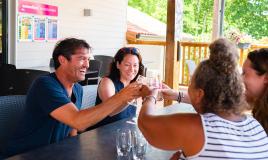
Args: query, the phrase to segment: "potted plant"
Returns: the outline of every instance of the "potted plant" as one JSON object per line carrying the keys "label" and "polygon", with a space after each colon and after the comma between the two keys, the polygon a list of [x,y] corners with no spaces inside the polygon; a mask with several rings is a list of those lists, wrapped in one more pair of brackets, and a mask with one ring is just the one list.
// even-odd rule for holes
{"label": "potted plant", "polygon": [[244,34],[242,33],[239,38],[237,46],[241,49],[245,49],[250,48],[251,43],[252,39],[250,35]]}
{"label": "potted plant", "polygon": [[252,41],[252,37],[250,35],[243,33],[241,33],[238,29],[234,28],[233,28],[228,31],[227,30],[226,38],[233,42],[237,44],[238,48],[242,49],[246,49],[250,47]]}

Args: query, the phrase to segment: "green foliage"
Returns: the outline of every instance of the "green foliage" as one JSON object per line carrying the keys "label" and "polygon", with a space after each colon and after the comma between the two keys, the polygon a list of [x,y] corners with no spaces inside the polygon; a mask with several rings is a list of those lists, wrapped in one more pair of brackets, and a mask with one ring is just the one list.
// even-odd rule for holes
{"label": "green foliage", "polygon": [[268,15],[264,15],[264,11],[268,11],[268,0],[227,0],[226,4],[225,17],[225,22],[227,22],[225,28],[230,28],[228,27],[233,26],[237,28],[241,31],[253,36],[255,38],[259,39],[262,37],[268,36]]}
{"label": "green foliage", "polygon": [[213,0],[194,0],[196,1],[188,0],[184,0],[184,8],[183,27],[183,32],[190,33],[196,36],[201,34],[211,32],[212,28],[211,21],[212,23],[213,4]]}
{"label": "green foliage", "polygon": [[[227,30],[233,27],[237,28],[241,31],[246,33],[258,39],[262,37],[268,37],[268,0],[225,0],[225,20],[224,24],[225,30]],[[211,34],[212,30],[213,6],[214,0],[183,0],[184,2],[183,32],[191,34],[197,36]],[[166,22],[167,0],[129,0],[129,5],[158,19],[163,22]]]}
{"label": "green foliage", "polygon": [[148,14],[149,15],[156,18],[157,19],[165,23],[166,23],[167,11],[167,4],[166,0],[129,0],[128,3],[128,5],[141,11]]}

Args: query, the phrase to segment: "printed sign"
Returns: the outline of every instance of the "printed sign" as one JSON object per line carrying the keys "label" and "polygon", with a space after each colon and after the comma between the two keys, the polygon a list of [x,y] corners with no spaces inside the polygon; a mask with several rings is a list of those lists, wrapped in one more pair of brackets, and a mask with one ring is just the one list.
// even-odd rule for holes
{"label": "printed sign", "polygon": [[21,41],[32,41],[33,39],[33,20],[32,16],[18,16],[18,40]]}
{"label": "printed sign", "polygon": [[36,17],[34,19],[34,40],[37,41],[44,41],[46,37],[45,38],[46,34],[46,18]]}
{"label": "printed sign", "polygon": [[47,37],[47,41],[48,40],[50,41],[57,40],[58,36],[58,20],[56,19],[48,19],[47,24],[48,28],[47,35],[48,33]]}
{"label": "printed sign", "polygon": [[22,13],[33,14],[48,16],[53,16],[57,17],[58,15],[58,8],[59,7],[55,6],[44,4],[33,2],[31,2],[23,0],[19,0],[18,3],[18,12]]}

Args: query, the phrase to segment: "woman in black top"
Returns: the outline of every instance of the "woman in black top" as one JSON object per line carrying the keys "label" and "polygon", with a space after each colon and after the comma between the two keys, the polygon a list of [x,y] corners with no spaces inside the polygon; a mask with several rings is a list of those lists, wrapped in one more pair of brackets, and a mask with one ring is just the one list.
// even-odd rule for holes
{"label": "woman in black top", "polygon": [[[119,49],[114,58],[114,60],[111,65],[110,72],[108,76],[103,78],[100,82],[98,87],[98,91],[96,101],[96,105],[101,103],[111,97],[129,84],[137,80],[138,75],[143,75],[144,70],[144,66],[142,63],[142,59],[138,49],[133,47],[124,47],[120,49]],[[136,107],[132,105],[126,105],[126,107],[122,110],[117,110],[108,116],[103,120],[95,125],[89,128],[89,129],[93,129],[119,120],[125,118],[132,117],[136,115]]]}

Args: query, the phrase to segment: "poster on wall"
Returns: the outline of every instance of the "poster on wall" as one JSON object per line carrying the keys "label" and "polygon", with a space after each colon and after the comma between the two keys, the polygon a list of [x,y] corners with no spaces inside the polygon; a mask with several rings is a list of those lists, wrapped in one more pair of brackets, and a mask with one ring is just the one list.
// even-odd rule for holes
{"label": "poster on wall", "polygon": [[46,18],[42,17],[34,17],[34,41],[45,41],[46,31]]}
{"label": "poster on wall", "polygon": [[58,38],[58,19],[57,21],[58,13],[58,6],[57,6],[46,4],[36,2],[32,2],[27,0],[18,0],[18,36],[18,41],[38,41],[42,42],[51,41],[56,41]]}
{"label": "poster on wall", "polygon": [[47,40],[50,41],[56,41],[58,37],[58,20],[56,19],[52,19],[48,18],[47,23],[47,31],[48,29],[47,34]]}
{"label": "poster on wall", "polygon": [[32,41],[33,39],[33,17],[31,16],[20,15],[19,17],[18,15],[18,40],[21,41]]}

